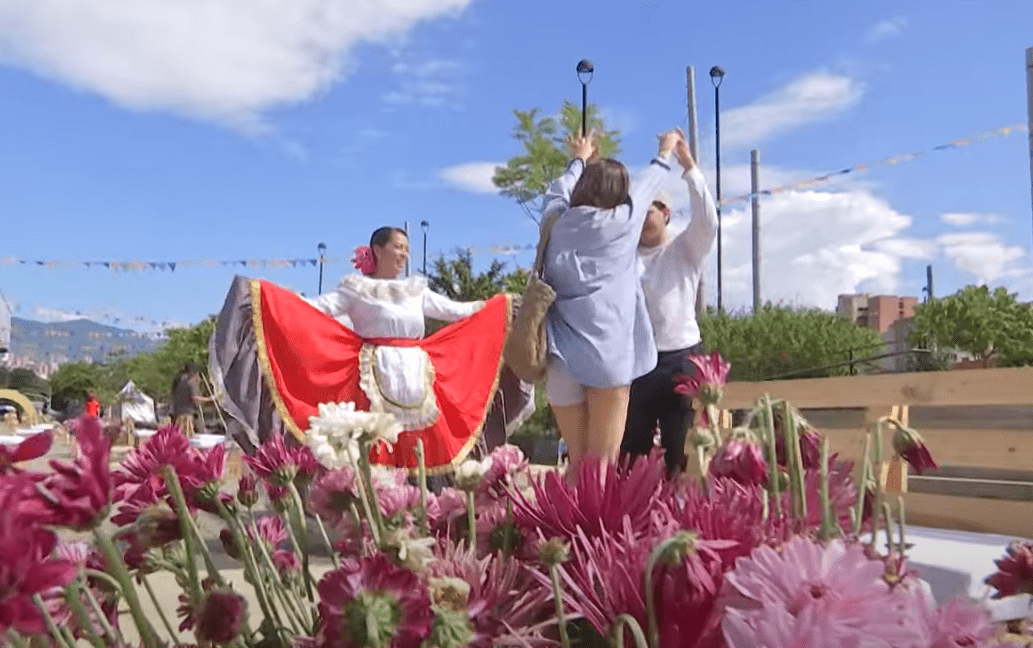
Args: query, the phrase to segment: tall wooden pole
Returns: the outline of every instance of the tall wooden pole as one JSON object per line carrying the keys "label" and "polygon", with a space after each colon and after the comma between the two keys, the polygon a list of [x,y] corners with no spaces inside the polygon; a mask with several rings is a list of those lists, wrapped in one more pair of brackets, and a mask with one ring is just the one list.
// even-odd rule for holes
{"label": "tall wooden pole", "polygon": [[752,268],[753,290],[753,313],[756,314],[760,311],[761,305],[760,272],[760,226],[759,219],[760,215],[759,186],[759,150],[751,150],[751,195],[752,217]]}
{"label": "tall wooden pole", "polygon": [[1031,184],[1031,197],[1033,197],[1033,47],[1026,48],[1026,69],[1027,91],[1028,113],[1028,130],[1030,154]]}
{"label": "tall wooden pole", "polygon": [[[693,66],[688,66],[686,70],[687,76],[687,103],[689,148],[694,160],[698,164],[700,160],[699,153],[698,133],[695,92],[695,75]],[[700,269],[700,275],[697,287],[695,309],[697,320],[705,313],[706,304],[705,297],[705,266]]]}

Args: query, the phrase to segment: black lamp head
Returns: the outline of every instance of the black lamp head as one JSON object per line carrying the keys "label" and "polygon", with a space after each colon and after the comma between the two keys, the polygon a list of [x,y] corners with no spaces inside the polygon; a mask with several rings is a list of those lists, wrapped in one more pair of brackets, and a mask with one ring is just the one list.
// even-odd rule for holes
{"label": "black lamp head", "polygon": [[726,72],[719,66],[714,66],[710,69],[709,74],[712,80],[712,82],[715,86],[719,86]]}
{"label": "black lamp head", "polygon": [[322,254],[327,248],[326,244],[322,242],[318,244],[317,249],[320,254]]}
{"label": "black lamp head", "polygon": [[[590,83],[594,75],[594,67],[591,61],[587,59],[582,59],[577,65],[577,73],[580,81],[584,84]],[[587,79],[583,78],[583,75],[587,75]]]}
{"label": "black lamp head", "polygon": [[429,222],[425,220],[422,220],[420,224],[422,229],[425,231],[429,228]]}

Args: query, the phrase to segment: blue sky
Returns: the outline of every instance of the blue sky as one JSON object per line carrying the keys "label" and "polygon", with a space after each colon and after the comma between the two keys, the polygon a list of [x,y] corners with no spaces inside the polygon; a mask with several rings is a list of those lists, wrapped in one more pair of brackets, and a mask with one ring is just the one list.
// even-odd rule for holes
{"label": "blue sky", "polygon": [[[744,2],[627,4],[609,10],[590,2],[486,2],[482,0],[296,0],[280,3],[228,0],[170,4],[162,0],[118,0],[79,4],[56,0],[0,0],[0,208],[5,226],[0,241],[0,290],[21,317],[58,320],[79,313],[107,323],[153,330],[163,323],[190,324],[219,310],[235,271],[311,294],[317,289],[317,268],[179,266],[176,270],[117,271],[75,264],[46,267],[2,260],[154,261],[310,258],[325,241],[328,256],[347,259],[375,226],[430,221],[428,256],[471,245],[479,265],[491,261],[493,246],[535,242],[535,226],[516,205],[490,191],[491,168],[519,151],[510,136],[514,107],[556,111],[564,98],[579,100],[576,61],[588,56],[598,69],[589,93],[624,136],[624,161],[640,168],[654,151],[656,131],[685,123],[685,67],[696,66],[702,166],[713,184],[713,90],[706,71],[719,64],[728,72],[721,87],[723,196],[748,191],[750,148],[761,150],[761,185],[767,188],[1027,121],[1024,49],[1032,45],[1033,5],[1022,0],[985,2]],[[1005,286],[1033,299],[1030,248],[1033,237],[1028,136],[1020,132],[843,177],[835,182],[762,200],[762,287],[764,299],[833,308],[837,293],[863,291],[919,295],[931,262],[939,296],[976,281]],[[723,210],[725,307],[750,304],[749,205],[740,203]],[[339,262],[325,268],[324,291],[352,268]],[[412,238],[414,268],[421,266],[422,236]],[[715,300],[712,256],[707,299]],[[671,177],[677,200],[686,200],[676,176]],[[526,266],[526,254],[500,257]]]}

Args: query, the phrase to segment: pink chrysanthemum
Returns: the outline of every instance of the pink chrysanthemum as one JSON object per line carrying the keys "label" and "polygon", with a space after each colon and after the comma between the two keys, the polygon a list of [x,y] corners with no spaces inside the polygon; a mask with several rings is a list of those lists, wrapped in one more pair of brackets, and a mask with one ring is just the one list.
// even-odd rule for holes
{"label": "pink chrysanthemum", "polygon": [[342,468],[327,471],[314,482],[309,495],[309,505],[312,510],[331,526],[339,525],[342,517],[351,515],[351,505],[360,506],[359,493],[356,488],[356,481],[353,469],[349,465]]}
{"label": "pink chrysanthemum", "polygon": [[975,603],[955,599],[937,608],[931,604],[927,606],[928,613],[927,617],[931,642],[928,648],[965,648],[983,645],[994,633],[991,617],[987,609]]}
{"label": "pink chrysanthemum", "polygon": [[112,473],[113,480],[119,494],[119,498],[125,497],[129,491],[144,483],[157,480],[159,484],[163,484],[161,473],[165,466],[171,466],[179,472],[180,467],[189,461],[195,450],[176,426],[163,426],[146,443],[130,452],[122,461],[120,467]]}
{"label": "pink chrysanthemum", "polygon": [[345,558],[340,568],[327,573],[318,583],[320,625],[317,644],[325,648],[363,648],[370,645],[389,646],[393,648],[417,648],[429,633],[433,616],[428,592],[424,583],[412,572],[393,563],[382,554],[358,560]]}
{"label": "pink chrysanthemum", "polygon": [[993,598],[1001,598],[1018,594],[1033,594],[1033,542],[1022,543],[1017,541],[1010,544],[1006,550],[1006,555],[994,561],[999,570],[986,579],[985,583],[998,590]]}
{"label": "pink chrysanthemum", "polygon": [[658,497],[665,487],[666,464],[661,453],[654,453],[617,467],[594,460],[582,462],[575,486],[570,486],[558,472],[550,471],[533,482],[533,498],[529,500],[519,491],[511,490],[515,524],[531,536],[575,538],[581,530],[593,538],[604,530],[614,532],[622,530],[626,516],[637,534],[645,533],[650,525],[653,515],[666,506]]}
{"label": "pink chrysanthemum", "polygon": [[286,487],[298,474],[298,467],[296,455],[288,449],[281,434],[275,434],[262,445],[253,456],[245,456],[244,461],[255,473],[259,477],[277,486]]}
{"label": "pink chrysanthemum", "polygon": [[735,568],[725,575],[729,588],[724,602],[729,609],[724,624],[725,637],[731,648],[752,648],[761,644],[762,635],[777,631],[783,637],[818,637],[828,641],[827,645],[865,645],[864,640],[876,637],[892,646],[922,648],[926,629],[905,598],[895,595],[883,578],[885,566],[881,560],[868,560],[862,545],[848,545],[837,539],[824,546],[805,538],[795,538],[784,545],[780,552],[766,546],[756,549],[751,557],[739,559]]}
{"label": "pink chrysanthemum", "polygon": [[709,464],[708,471],[712,477],[726,477],[745,485],[766,485],[768,478],[768,467],[760,447],[754,442],[743,440],[730,440],[721,446]]}
{"label": "pink chrysanthemum", "polygon": [[376,261],[372,249],[367,246],[357,246],[354,251],[354,255],[352,262],[355,268],[365,275],[372,275],[376,269]]}
{"label": "pink chrysanthemum", "polygon": [[[558,568],[565,586],[564,601],[572,611],[581,615],[604,637],[617,615],[628,614],[635,618],[643,630],[648,629],[644,580],[649,557],[655,546],[679,532],[674,524],[646,538],[639,537],[629,524],[616,533],[605,531],[591,537],[581,532],[571,546],[571,559]],[[720,635],[720,610],[718,599],[723,577],[722,561],[717,551],[728,547],[728,542],[695,539],[683,559],[672,564],[661,561],[654,567],[653,582],[660,646],[707,647],[716,645]],[[632,640],[630,632],[626,631],[625,646]],[[537,575],[544,585],[549,577]]]}
{"label": "pink chrysanthemum", "polygon": [[428,566],[427,578],[456,578],[470,586],[465,608],[473,635],[469,644],[470,648],[490,648],[495,645],[516,646],[544,646],[553,643],[542,637],[542,629],[556,622],[550,618],[555,609],[551,599],[551,590],[538,579],[533,577],[527,565],[516,559],[501,557],[495,554],[480,558],[465,542],[442,544],[438,558]]}
{"label": "pink chrysanthemum", "polygon": [[715,349],[709,356],[703,355],[687,355],[688,360],[695,366],[696,370],[694,374],[681,374],[675,377],[678,383],[675,387],[675,392],[683,395],[689,398],[698,397],[706,404],[715,404],[720,400],[721,386],[726,385],[730,364],[722,359],[719,352]]}
{"label": "pink chrysanthemum", "polygon": [[36,459],[45,456],[50,450],[52,443],[52,430],[47,430],[28,437],[23,440],[13,449],[5,445],[0,445],[0,475],[23,473],[22,469],[17,467],[16,464]]}

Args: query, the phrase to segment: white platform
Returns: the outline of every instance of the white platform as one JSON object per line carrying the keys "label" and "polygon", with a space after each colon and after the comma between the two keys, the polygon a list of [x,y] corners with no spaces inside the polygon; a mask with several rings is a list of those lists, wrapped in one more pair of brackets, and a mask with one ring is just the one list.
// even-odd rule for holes
{"label": "white platform", "polygon": [[995,618],[1002,620],[1030,616],[1030,596],[1014,597],[998,601],[988,600],[993,590],[983,582],[989,576],[996,572],[995,560],[1005,555],[1006,547],[1015,540],[1029,541],[1024,538],[920,527],[908,527],[906,541],[914,546],[908,552],[910,565],[919,571],[919,576],[929,584],[936,599],[941,604],[957,597],[967,597],[974,600],[986,600]]}

